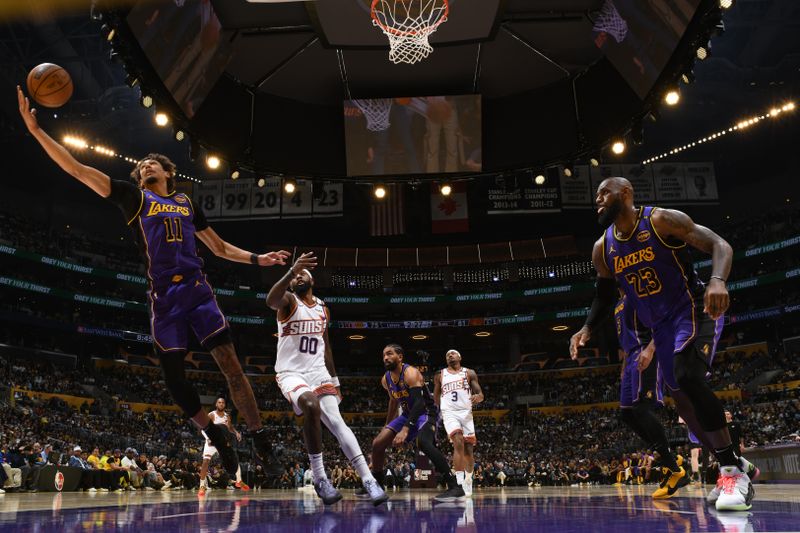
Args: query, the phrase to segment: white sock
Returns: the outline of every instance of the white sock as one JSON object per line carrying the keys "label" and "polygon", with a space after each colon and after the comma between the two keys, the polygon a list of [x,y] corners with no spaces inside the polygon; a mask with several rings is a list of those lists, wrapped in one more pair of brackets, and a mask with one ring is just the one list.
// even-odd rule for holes
{"label": "white sock", "polygon": [[200,480],[200,486],[204,488],[207,488],[207,480],[208,479],[204,478]]}
{"label": "white sock", "polygon": [[374,481],[374,477],[372,474],[364,457],[362,453],[356,457],[350,460],[351,464],[361,479],[363,483],[370,481]]}
{"label": "white sock", "polygon": [[319,398],[321,410],[321,421],[339,441],[340,447],[363,482],[375,479],[374,478],[363,455],[357,440],[351,429],[347,425],[341,416],[336,397],[330,395],[326,395]]}
{"label": "white sock", "polygon": [[237,484],[242,482],[241,472],[241,468],[240,465],[237,469],[236,476],[235,475]]}
{"label": "white sock", "polygon": [[467,471],[465,473],[465,478],[469,484],[470,482],[471,484],[473,476],[473,472]]}
{"label": "white sock", "polygon": [[456,474],[456,480],[458,485],[462,485],[464,484],[465,476],[465,472],[463,471],[457,471]]}
{"label": "white sock", "polygon": [[322,452],[317,454],[308,454],[310,461],[315,481],[325,480],[327,477],[324,468],[323,460],[323,456]]}

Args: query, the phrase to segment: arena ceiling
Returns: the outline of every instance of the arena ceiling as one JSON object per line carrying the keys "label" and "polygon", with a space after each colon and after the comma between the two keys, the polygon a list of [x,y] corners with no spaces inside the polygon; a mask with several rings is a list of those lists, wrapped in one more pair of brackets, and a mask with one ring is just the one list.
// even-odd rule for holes
{"label": "arena ceiling", "polygon": [[387,38],[372,25],[366,0],[319,0],[307,2],[249,2],[245,0],[212,1],[231,53],[222,77],[214,85],[202,105],[190,113],[176,105],[151,59],[144,54],[125,10],[114,11],[118,27],[114,40],[125,60],[127,69],[202,145],[245,168],[291,176],[346,177],[343,100],[354,98],[480,94],[483,99],[483,170],[492,172],[547,165],[589,156],[622,135],[645,116],[666,85],[675,81],[691,62],[696,42],[707,40],[712,19],[720,17],[716,0],[701,0],[699,10],[648,94],[634,91],[596,44],[593,26],[604,0],[453,0],[449,18],[432,37],[433,54],[415,65],[395,65],[388,60]]}

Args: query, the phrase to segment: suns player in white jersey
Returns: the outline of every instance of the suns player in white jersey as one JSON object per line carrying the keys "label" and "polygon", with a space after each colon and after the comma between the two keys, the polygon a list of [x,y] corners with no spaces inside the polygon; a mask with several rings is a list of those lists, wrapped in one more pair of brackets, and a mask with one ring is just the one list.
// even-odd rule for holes
{"label": "suns player in white jersey", "polygon": [[338,405],[341,400],[341,387],[334,366],[332,352],[328,337],[330,313],[326,305],[313,295],[314,281],[310,271],[316,266],[316,259],[311,252],[300,256],[289,271],[272,287],[267,297],[267,305],[277,311],[278,331],[278,347],[275,367],[277,383],[282,393],[293,406],[295,414],[304,416],[304,438],[314,476],[314,488],[327,506],[338,501],[343,497],[326,476],[322,458],[322,422],[338,440],[343,451],[360,477],[367,493],[375,506],[389,499],[370,471],[367,462],[351,429],[347,426],[340,413]]}
{"label": "suns player in white jersey", "polygon": [[434,398],[440,409],[445,429],[453,445],[453,466],[458,484],[462,486],[466,496],[472,495],[472,474],[474,467],[474,447],[476,439],[472,409],[473,405],[483,401],[484,397],[475,371],[461,366],[461,355],[457,350],[451,349],[445,354],[447,365],[434,377]]}
{"label": "suns player in white jersey", "polygon": [[[237,441],[241,441],[242,434],[233,427],[230,415],[225,411],[226,407],[226,400],[221,397],[216,400],[215,405],[216,409],[208,413],[209,420],[213,424],[225,426],[229,432],[235,435]],[[205,439],[203,451],[203,459],[200,474],[200,486],[198,492],[198,497],[203,497],[208,489],[207,480],[207,476],[210,463],[213,458],[218,452],[217,448],[212,445],[211,441],[203,431],[202,433]],[[242,481],[240,465],[236,472],[236,478],[235,487],[245,491],[250,491],[248,486]]]}

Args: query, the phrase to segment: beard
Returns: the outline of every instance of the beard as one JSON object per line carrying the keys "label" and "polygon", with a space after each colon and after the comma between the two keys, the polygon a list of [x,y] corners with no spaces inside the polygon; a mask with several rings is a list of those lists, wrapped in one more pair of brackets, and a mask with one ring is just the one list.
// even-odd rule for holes
{"label": "beard", "polygon": [[384,366],[387,371],[391,371],[395,370],[398,366],[399,362],[397,361],[393,361],[395,362],[386,362],[385,361]]}
{"label": "beard", "polygon": [[611,225],[616,219],[619,215],[623,209],[623,203],[621,199],[617,198],[598,216],[598,223],[604,227]]}
{"label": "beard", "polygon": [[302,296],[306,295],[310,289],[310,285],[303,283],[299,283],[295,285],[294,290],[295,294]]}

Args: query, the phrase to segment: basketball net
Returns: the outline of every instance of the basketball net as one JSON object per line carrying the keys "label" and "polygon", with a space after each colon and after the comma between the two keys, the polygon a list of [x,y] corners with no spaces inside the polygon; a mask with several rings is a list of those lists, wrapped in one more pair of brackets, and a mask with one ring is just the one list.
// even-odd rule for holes
{"label": "basketball net", "polygon": [[383,99],[372,99],[352,100],[353,104],[360,109],[367,121],[367,129],[371,131],[384,131],[390,127],[389,116],[393,101],[391,98],[385,98]]}
{"label": "basketball net", "polygon": [[434,50],[429,41],[429,37],[447,18],[449,11],[448,0],[372,0],[371,13],[374,25],[379,27],[388,38],[390,46],[389,59],[396,64],[402,63],[413,64],[427,57]]}
{"label": "basketball net", "polygon": [[604,32],[612,36],[617,43],[621,43],[627,35],[628,27],[626,21],[622,18],[611,0],[606,0],[604,3],[599,15],[593,26],[593,31]]}

